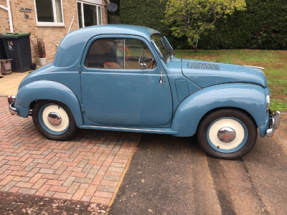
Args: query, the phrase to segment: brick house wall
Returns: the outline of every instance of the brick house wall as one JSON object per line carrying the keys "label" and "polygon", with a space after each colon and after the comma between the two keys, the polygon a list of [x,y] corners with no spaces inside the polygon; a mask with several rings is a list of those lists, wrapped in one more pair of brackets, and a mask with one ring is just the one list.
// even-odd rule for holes
{"label": "brick house wall", "polygon": [[[32,59],[33,63],[37,61],[36,55],[33,48],[33,41],[35,41],[36,36],[42,36],[44,41],[47,55],[47,62],[51,62],[53,59],[57,49],[57,46],[65,35],[67,34],[73,16],[74,16],[74,20],[72,24],[70,32],[79,28],[78,20],[77,5],[76,0],[62,0],[63,9],[64,27],[43,27],[37,26],[35,9],[34,0],[11,0],[10,3],[14,32],[22,33],[25,32],[30,32],[31,34],[30,38],[31,42]],[[10,27],[7,21],[8,16],[8,12],[0,8],[0,33],[6,33],[10,32]],[[103,6],[106,5],[106,0],[102,0],[102,24],[108,24],[107,13],[107,9]],[[32,12],[27,14],[29,15],[29,19],[25,19],[24,14],[26,13],[18,11],[20,7],[28,8],[32,8]],[[6,0],[0,0],[0,5],[7,7]]]}
{"label": "brick house wall", "polygon": [[107,4],[106,0],[102,0],[102,23],[104,24],[108,24],[108,12],[106,8],[103,6],[107,5]]}

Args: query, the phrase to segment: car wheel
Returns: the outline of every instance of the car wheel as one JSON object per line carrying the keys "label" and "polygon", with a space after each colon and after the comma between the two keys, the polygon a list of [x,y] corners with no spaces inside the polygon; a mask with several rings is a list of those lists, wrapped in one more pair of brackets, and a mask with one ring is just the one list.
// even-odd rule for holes
{"label": "car wheel", "polygon": [[44,136],[49,139],[56,140],[67,140],[74,136],[77,130],[77,127],[72,113],[69,108],[65,105],[59,102],[53,101],[42,101],[37,103],[34,107],[33,114],[33,121],[36,127],[40,133]]}
{"label": "car wheel", "polygon": [[217,158],[228,159],[237,159],[245,155],[252,149],[255,144],[257,137],[257,128],[252,118],[243,112],[238,110],[227,109],[223,109],[211,113],[204,118],[200,124],[198,130],[198,140],[201,147],[205,150],[207,154]]}

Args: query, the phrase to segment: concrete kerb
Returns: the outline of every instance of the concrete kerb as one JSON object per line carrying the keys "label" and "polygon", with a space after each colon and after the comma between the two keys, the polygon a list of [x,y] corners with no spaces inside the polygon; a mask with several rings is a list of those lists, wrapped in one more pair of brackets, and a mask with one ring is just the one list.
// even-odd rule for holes
{"label": "concrete kerb", "polygon": [[275,135],[274,135],[276,139],[284,150],[287,155],[287,112],[282,112],[281,115],[281,123],[279,129],[278,128],[275,132]]}

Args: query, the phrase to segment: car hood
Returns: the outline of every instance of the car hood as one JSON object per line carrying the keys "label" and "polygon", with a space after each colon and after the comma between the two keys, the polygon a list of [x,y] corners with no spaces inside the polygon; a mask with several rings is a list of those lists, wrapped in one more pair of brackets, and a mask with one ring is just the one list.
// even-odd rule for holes
{"label": "car hood", "polygon": [[181,63],[182,65],[182,69],[183,75],[198,85],[203,88],[208,86],[226,83],[251,83],[260,85],[263,87],[267,87],[267,82],[266,78],[264,74],[260,69],[237,65],[220,63],[191,60],[182,59]]}

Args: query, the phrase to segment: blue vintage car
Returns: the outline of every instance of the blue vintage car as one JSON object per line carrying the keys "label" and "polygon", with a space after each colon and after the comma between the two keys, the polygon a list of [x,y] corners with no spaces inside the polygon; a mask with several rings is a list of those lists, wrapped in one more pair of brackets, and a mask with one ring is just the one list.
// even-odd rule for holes
{"label": "blue vintage car", "polygon": [[72,137],[78,128],[150,133],[168,134],[180,137],[188,137],[197,134],[200,145],[209,155],[220,158],[231,159],[239,158],[251,150],[257,140],[257,127],[261,136],[272,136],[275,130],[280,125],[280,111],[273,112],[269,110],[270,102],[270,91],[262,68],[183,59],[174,56],[173,49],[166,37],[162,36],[158,31],[145,27],[125,25],[105,25],[101,26],[90,27],[70,32],[60,43],[53,62],[29,74],[20,84],[17,96],[8,97],[10,113],[23,117],[32,116],[34,124],[41,134],[50,139],[57,140],[66,140]]}

